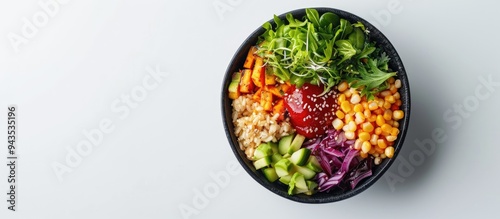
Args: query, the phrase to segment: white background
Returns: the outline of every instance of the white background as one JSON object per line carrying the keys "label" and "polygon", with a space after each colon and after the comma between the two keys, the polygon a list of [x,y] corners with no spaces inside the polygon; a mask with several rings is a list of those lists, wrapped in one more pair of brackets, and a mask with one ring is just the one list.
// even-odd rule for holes
{"label": "white background", "polygon": [[[0,218],[183,218],[181,208],[191,208],[193,215],[184,218],[318,218],[322,217],[351,218],[445,218],[494,217],[500,199],[499,174],[497,158],[500,151],[498,137],[500,86],[488,90],[480,81],[480,77],[500,83],[498,14],[499,2],[491,0],[473,1],[348,0],[326,1],[202,0],[186,1],[123,1],[73,0],[66,4],[58,3],[58,10],[16,49],[9,38],[13,34],[23,37],[24,18],[30,21],[44,12],[40,4],[50,0],[3,1],[0,6],[0,124],[1,154],[6,154],[6,118],[8,104],[18,104],[18,200],[16,213],[7,210],[7,176],[6,155],[0,156]],[[262,187],[240,168],[238,173],[225,169],[236,161],[225,136],[220,115],[220,92],[223,75],[234,52],[249,34],[273,15],[300,8],[319,6],[342,9],[356,14],[377,25],[392,42],[404,62],[411,85],[412,111],[409,132],[402,152],[389,171],[401,181],[390,184],[385,177],[361,194],[341,202],[317,205],[296,203],[277,196]],[[113,130],[105,134],[93,149],[59,179],[52,165],[68,165],[65,157],[86,139],[83,133],[98,129],[101,120],[110,121]],[[127,115],[113,108],[113,104],[124,107],[119,98],[141,90],[146,92]],[[431,133],[441,131],[445,134],[432,153],[426,154],[414,142],[433,138]],[[165,73],[155,88],[144,90],[143,80],[149,80],[147,66]],[[212,192],[207,200],[200,202],[199,193],[210,187]],[[463,115],[453,112],[455,104],[468,104]],[[224,183],[218,183],[213,174],[230,176]],[[226,11],[217,11],[213,5],[226,6]],[[476,98],[476,89],[489,97]],[[410,168],[401,165],[412,158]],[[419,162],[414,159],[418,154],[425,154]]]}

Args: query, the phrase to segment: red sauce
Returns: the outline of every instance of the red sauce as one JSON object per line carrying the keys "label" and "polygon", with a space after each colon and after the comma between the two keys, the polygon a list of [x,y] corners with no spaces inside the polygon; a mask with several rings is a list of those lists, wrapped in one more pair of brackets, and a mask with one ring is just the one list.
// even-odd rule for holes
{"label": "red sauce", "polygon": [[299,89],[293,86],[288,91],[284,98],[285,106],[289,114],[292,126],[296,129],[297,133],[309,138],[319,137],[325,134],[327,130],[332,127],[332,122],[336,117],[334,112],[338,108],[336,91],[332,90],[322,96],[318,96],[324,91],[324,87],[310,84],[305,84]]}

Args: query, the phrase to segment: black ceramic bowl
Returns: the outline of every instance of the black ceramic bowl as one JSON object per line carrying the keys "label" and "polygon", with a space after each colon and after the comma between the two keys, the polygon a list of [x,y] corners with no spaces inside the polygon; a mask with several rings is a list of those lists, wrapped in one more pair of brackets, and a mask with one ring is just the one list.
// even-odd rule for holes
{"label": "black ceramic bowl", "polygon": [[[345,191],[338,190],[310,195],[306,195],[300,194],[291,196],[287,194],[287,186],[277,181],[273,183],[269,182],[260,171],[256,171],[251,161],[247,159],[243,151],[239,149],[237,138],[234,133],[234,127],[232,121],[232,108],[231,104],[232,100],[228,98],[228,93],[227,89],[233,72],[239,71],[242,67],[248,51],[250,47],[256,44],[258,38],[265,30],[261,27],[257,28],[242,44],[238,49],[230,62],[223,78],[221,99],[223,124],[230,146],[236,157],[247,173],[257,182],[272,192],[287,199],[304,203],[326,203],[339,201],[349,198],[362,192],[375,183],[389,168],[396,158],[402,147],[409,123],[410,111],[410,95],[408,78],[402,62],[394,47],[386,37],[377,29],[365,20],[355,15],[345,11],[331,8],[315,8],[320,15],[326,12],[332,12],[345,19],[353,23],[361,21],[370,32],[370,40],[376,41],[378,47],[382,48],[390,58],[389,66],[392,70],[397,71],[397,77],[402,81],[402,86],[399,90],[401,96],[402,104],[401,109],[405,112],[405,117],[400,121],[400,133],[394,145],[395,149],[394,157],[390,159],[384,159],[380,165],[373,165],[373,175],[362,180],[353,190]],[[297,18],[301,18],[305,16],[305,9],[300,9],[285,13],[279,16],[281,19],[285,19],[285,14],[290,13]],[[272,18],[269,22],[273,23]]]}

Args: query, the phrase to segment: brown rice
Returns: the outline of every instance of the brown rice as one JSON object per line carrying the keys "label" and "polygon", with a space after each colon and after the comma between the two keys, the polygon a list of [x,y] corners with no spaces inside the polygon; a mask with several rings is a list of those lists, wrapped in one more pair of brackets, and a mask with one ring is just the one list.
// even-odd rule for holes
{"label": "brown rice", "polygon": [[233,109],[232,114],[232,119],[235,129],[235,133],[238,138],[238,142],[241,150],[245,151],[247,158],[252,159],[253,153],[257,146],[264,142],[277,142],[282,137],[295,132],[287,118],[285,121],[277,121],[279,114],[272,114],[264,110],[260,103],[253,100],[251,95],[242,95],[232,102]]}

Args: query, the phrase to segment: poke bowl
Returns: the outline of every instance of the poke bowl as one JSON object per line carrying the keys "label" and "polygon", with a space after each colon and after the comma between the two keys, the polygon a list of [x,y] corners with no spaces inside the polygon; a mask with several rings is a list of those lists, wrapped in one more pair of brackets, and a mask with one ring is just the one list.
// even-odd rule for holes
{"label": "poke bowl", "polygon": [[334,8],[307,8],[276,15],[248,36],[236,51],[224,75],[221,93],[221,110],[224,129],[231,148],[236,158],[248,174],[258,183],[273,193],[290,200],[305,203],[326,203],[340,201],[354,196],[368,189],[387,171],[396,158],[403,145],[409,123],[410,113],[410,92],[408,78],[402,62],[396,50],[387,38],[370,23],[354,14]]}

